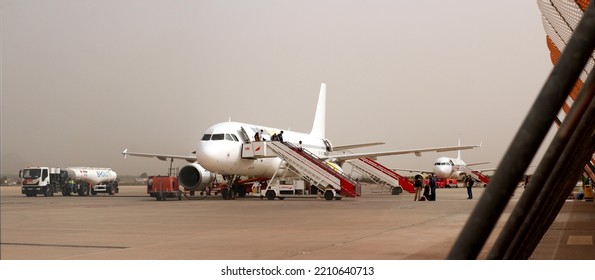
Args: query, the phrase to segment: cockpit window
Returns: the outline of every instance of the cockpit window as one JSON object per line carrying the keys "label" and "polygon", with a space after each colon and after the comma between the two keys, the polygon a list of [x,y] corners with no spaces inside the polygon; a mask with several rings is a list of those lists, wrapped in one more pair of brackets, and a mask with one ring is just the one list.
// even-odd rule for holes
{"label": "cockpit window", "polygon": [[201,139],[204,141],[215,140],[213,141],[219,140],[238,141],[239,141],[237,137],[235,135],[231,134],[223,133],[219,133],[221,134],[204,134],[203,138]]}
{"label": "cockpit window", "polygon": [[213,134],[211,138],[211,140],[224,140],[225,136],[225,134]]}

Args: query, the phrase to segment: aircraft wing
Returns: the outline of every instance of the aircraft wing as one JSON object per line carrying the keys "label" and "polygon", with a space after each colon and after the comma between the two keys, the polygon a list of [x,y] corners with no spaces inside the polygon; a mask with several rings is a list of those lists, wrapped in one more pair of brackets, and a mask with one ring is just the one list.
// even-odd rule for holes
{"label": "aircraft wing", "polygon": [[370,157],[375,158],[375,157],[395,155],[410,154],[414,154],[417,156],[421,156],[421,153],[426,152],[441,152],[461,150],[472,149],[481,146],[479,145],[467,145],[463,146],[454,146],[431,148],[419,149],[401,150],[391,151],[377,152],[355,153],[347,154],[349,153],[337,154],[330,154],[326,157],[329,159],[334,159],[340,161],[365,157]]}
{"label": "aircraft wing", "polygon": [[473,166],[487,164],[491,162],[479,162],[477,163],[471,163],[465,164],[468,166]]}
{"label": "aircraft wing", "polygon": [[188,155],[189,156],[173,155],[160,154],[142,153],[128,152],[127,148],[121,153],[123,154],[125,159],[128,155],[132,156],[143,157],[152,158],[156,158],[160,160],[165,161],[168,159],[182,159],[187,161],[191,163],[196,162],[196,156],[192,156]]}
{"label": "aircraft wing", "polygon": [[431,170],[413,169],[395,168],[390,168],[394,171],[405,171],[415,173],[433,174],[435,172]]}
{"label": "aircraft wing", "polygon": [[475,170],[481,173],[486,172],[494,171],[497,169],[495,168],[488,168],[484,169],[481,169]]}
{"label": "aircraft wing", "polygon": [[366,147],[386,144],[383,142],[373,142],[371,143],[365,143],[359,144],[345,145],[333,147],[333,150],[337,151],[342,150],[346,150],[356,148]]}

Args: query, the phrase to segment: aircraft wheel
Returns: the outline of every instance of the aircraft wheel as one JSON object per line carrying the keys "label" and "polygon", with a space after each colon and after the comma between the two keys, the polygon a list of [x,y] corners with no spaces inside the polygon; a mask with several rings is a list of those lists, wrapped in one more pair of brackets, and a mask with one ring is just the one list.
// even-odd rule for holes
{"label": "aircraft wheel", "polygon": [[268,200],[274,200],[276,196],[275,192],[271,190],[270,190],[266,192],[266,196]]}
{"label": "aircraft wheel", "polygon": [[333,192],[331,190],[327,190],[326,192],[325,190],[324,197],[327,200],[332,200],[334,196]]}
{"label": "aircraft wheel", "polygon": [[244,198],[246,195],[246,191],[244,187],[242,186],[239,188],[238,195],[240,198]]}
{"label": "aircraft wheel", "polygon": [[231,195],[229,190],[226,188],[224,188],[221,192],[222,197],[225,201],[226,200],[230,199]]}

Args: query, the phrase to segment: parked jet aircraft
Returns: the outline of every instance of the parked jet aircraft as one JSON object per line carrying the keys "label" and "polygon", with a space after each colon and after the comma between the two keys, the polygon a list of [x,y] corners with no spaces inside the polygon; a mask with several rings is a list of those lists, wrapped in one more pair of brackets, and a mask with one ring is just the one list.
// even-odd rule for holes
{"label": "parked jet aircraft", "polygon": [[[492,171],[496,168],[473,170],[469,167],[479,165],[490,163],[488,162],[483,162],[467,164],[461,159],[461,151],[459,150],[456,158],[446,157],[440,157],[435,160],[431,171],[427,170],[394,168],[392,169],[397,170],[433,174],[440,179],[447,180],[445,184],[450,184],[447,179],[461,179],[464,175],[469,176],[481,181],[485,184],[489,183],[489,179],[481,174],[481,172]],[[460,146],[460,137],[457,144]]]}
{"label": "parked jet aircraft", "polygon": [[122,153],[126,159],[126,155],[155,158],[165,160],[183,159],[191,163],[180,169],[178,176],[181,184],[187,191],[202,191],[214,181],[214,174],[242,176],[261,178],[271,178],[278,169],[288,169],[279,157],[254,159],[254,158],[242,158],[242,144],[254,141],[254,133],[262,131],[262,138],[269,141],[274,134],[282,134],[284,141],[297,145],[300,140],[302,148],[312,153],[324,160],[341,163],[349,159],[405,154],[413,153],[419,156],[423,152],[435,151],[439,152],[470,149],[477,147],[477,145],[457,146],[377,152],[341,154],[335,152],[349,149],[384,144],[379,142],[340,146],[333,146],[325,136],[326,96],[326,84],[322,83],[312,128],[309,133],[294,132],[265,126],[238,122],[225,122],[214,124],[206,130],[202,138],[198,143],[193,156],[130,152],[126,148]]}

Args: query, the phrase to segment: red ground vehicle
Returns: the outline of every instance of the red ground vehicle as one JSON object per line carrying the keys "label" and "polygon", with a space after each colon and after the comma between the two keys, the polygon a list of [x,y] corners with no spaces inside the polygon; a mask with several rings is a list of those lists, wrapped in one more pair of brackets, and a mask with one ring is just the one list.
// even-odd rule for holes
{"label": "red ground vehicle", "polygon": [[181,201],[182,193],[179,187],[179,183],[177,177],[169,176],[149,176],[147,182],[147,192],[151,197],[155,197],[157,201],[164,201],[168,198],[176,198]]}
{"label": "red ground vehicle", "polygon": [[[437,188],[454,188],[458,187],[458,183],[456,179],[452,178],[442,179],[443,178],[439,178],[436,180],[436,184]],[[424,182],[424,186],[429,184],[429,180],[425,178]]]}

